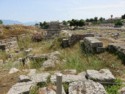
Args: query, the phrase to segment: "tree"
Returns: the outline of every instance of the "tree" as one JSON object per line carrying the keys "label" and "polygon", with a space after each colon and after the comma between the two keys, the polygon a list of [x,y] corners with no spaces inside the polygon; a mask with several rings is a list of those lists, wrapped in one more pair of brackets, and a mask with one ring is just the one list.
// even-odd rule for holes
{"label": "tree", "polygon": [[85,25],[84,19],[83,21],[82,18],[79,22],[79,25],[80,27]]}
{"label": "tree", "polygon": [[94,20],[94,22],[97,22],[98,21],[98,17],[95,17]]}
{"label": "tree", "polygon": [[119,27],[123,26],[123,24],[121,20],[117,20],[115,23],[116,28],[117,27]]}
{"label": "tree", "polygon": [[95,20],[92,18],[88,21],[93,22]]}
{"label": "tree", "polygon": [[3,22],[4,21],[0,20],[0,24],[3,24]]}
{"label": "tree", "polygon": [[101,22],[105,21],[105,18],[101,17],[99,19],[100,23]]}
{"label": "tree", "polygon": [[111,21],[113,17],[113,16],[112,14],[111,17]]}
{"label": "tree", "polygon": [[43,27],[43,23],[41,21],[39,24],[42,29]]}
{"label": "tree", "polygon": [[86,22],[90,22],[90,20],[88,19],[86,19]]}
{"label": "tree", "polygon": [[125,13],[124,16],[123,14],[121,18],[124,19],[125,19]]}
{"label": "tree", "polygon": [[64,20],[62,23],[64,24],[62,25],[68,25],[68,22]]}
{"label": "tree", "polygon": [[49,26],[47,22],[45,20],[43,23],[43,29],[48,29]]}

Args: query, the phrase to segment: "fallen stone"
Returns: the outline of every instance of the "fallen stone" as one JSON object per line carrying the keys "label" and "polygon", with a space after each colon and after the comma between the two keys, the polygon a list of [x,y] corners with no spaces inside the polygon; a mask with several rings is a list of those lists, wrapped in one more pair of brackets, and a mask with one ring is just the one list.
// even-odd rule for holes
{"label": "fallen stone", "polygon": [[[56,94],[56,86],[51,86],[47,87],[44,87],[39,89],[38,94]],[[66,94],[63,87],[62,85],[62,94]]]}
{"label": "fallen stone", "polygon": [[86,81],[82,81],[74,82],[69,84],[69,94],[107,94],[104,88],[100,83],[92,81],[93,80],[84,80]]}
{"label": "fallen stone", "polygon": [[59,61],[55,59],[55,60],[50,59],[46,61],[42,64],[42,67],[46,69],[47,68],[53,68],[58,64],[61,62]]}
{"label": "fallen stone", "polygon": [[43,62],[45,63],[42,64],[42,67],[46,69],[47,68],[53,68],[58,64],[60,63],[60,52],[56,51],[55,52],[49,53],[47,56],[47,60]]}
{"label": "fallen stone", "polygon": [[20,71],[18,70],[20,69],[15,68],[11,68],[9,72],[9,74],[15,73]]}
{"label": "fallen stone", "polygon": [[[29,70],[28,71],[29,71],[28,76],[31,76],[36,74],[36,69],[31,69]],[[26,70],[26,71],[27,71],[27,70]]]}
{"label": "fallen stone", "polygon": [[[70,83],[68,82],[81,81],[86,80],[85,76],[85,72],[81,72],[83,73],[79,73],[78,75],[68,74],[62,74],[62,81],[63,83],[67,82]],[[52,83],[56,83],[56,74],[52,75],[50,79]]]}
{"label": "fallen stone", "polygon": [[102,83],[105,82],[114,82],[115,78],[114,75],[109,71],[111,70],[105,69],[101,69],[100,71],[94,70],[87,70],[86,72],[86,76],[87,78],[95,81],[102,82]]}
{"label": "fallen stone", "polygon": [[30,77],[33,82],[39,83],[43,82],[47,82],[47,80],[50,75],[49,73],[40,73],[32,75]]}
{"label": "fallen stone", "polygon": [[103,43],[94,37],[86,37],[85,36],[84,41],[86,45],[90,45],[92,48],[95,47],[102,47],[103,45]]}
{"label": "fallen stone", "polygon": [[31,52],[32,50],[32,48],[27,48],[29,49],[25,50],[26,55],[27,54]]}
{"label": "fallen stone", "polygon": [[56,52],[53,52],[49,54],[48,53],[48,58],[51,59],[56,60],[54,59],[58,60],[60,57],[60,52],[58,51],[54,51]]}
{"label": "fallen stone", "polygon": [[12,87],[8,92],[7,94],[21,94],[28,93],[30,90],[30,88],[33,84],[34,86],[34,83],[30,81],[31,82],[25,82],[17,83],[14,85]]}
{"label": "fallen stone", "polygon": [[19,82],[26,82],[31,81],[30,77],[25,75],[20,75],[19,78]]}

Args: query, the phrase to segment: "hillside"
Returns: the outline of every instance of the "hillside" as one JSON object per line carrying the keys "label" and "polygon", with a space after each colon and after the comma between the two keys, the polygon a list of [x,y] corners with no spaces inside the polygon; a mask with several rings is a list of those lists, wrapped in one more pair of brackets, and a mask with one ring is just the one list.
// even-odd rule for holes
{"label": "hillside", "polygon": [[[8,26],[1,25],[0,27],[1,33],[1,37],[0,35],[1,40],[4,39],[9,39],[8,45],[11,46],[5,51],[0,51],[0,61],[1,59],[0,68],[0,94],[3,94],[9,92],[11,92],[7,94],[12,94],[12,91],[19,92],[24,92],[27,86],[25,83],[26,83],[30,86],[35,85],[35,87],[31,88],[29,92],[31,93],[29,94],[38,94],[38,92],[42,92],[41,88],[45,87],[52,88],[51,86],[55,85],[55,81],[53,77],[54,77],[55,73],[61,72],[62,73],[64,78],[62,79],[65,79],[63,84],[65,92],[69,92],[68,89],[69,85],[73,81],[77,82],[77,80],[83,79],[87,81],[88,85],[89,84],[91,83],[86,79],[91,79],[89,78],[85,78],[89,75],[85,74],[90,71],[95,72],[93,75],[98,77],[100,74],[100,78],[95,79],[95,80],[92,79],[92,84],[96,85],[97,83],[94,81],[97,80],[97,82],[101,79],[105,81],[109,81],[110,80],[117,84],[112,86],[108,83],[110,82],[105,82],[109,85],[104,85],[98,84],[102,86],[101,87],[105,86],[98,92],[107,92],[110,94],[117,94],[118,90],[124,86],[124,85],[120,84],[120,83],[125,81],[125,73],[124,69],[125,67],[124,62],[124,58],[123,60],[116,54],[114,54],[106,50],[103,52],[94,54],[86,52],[86,51],[82,46],[80,40],[79,42],[79,37],[83,36],[87,34],[91,35],[94,34],[95,38],[96,38],[103,42],[104,47],[106,47],[111,43],[123,42],[124,41],[125,33],[116,29],[108,30],[104,29],[104,30],[96,28],[92,28],[80,30],[64,30],[60,31],[59,36],[55,36],[51,38],[46,37],[46,35],[46,31],[40,29],[36,27],[31,26],[15,25],[6,25]],[[77,36],[72,38],[71,39],[73,40],[77,40],[74,44],[69,47],[65,48],[61,47],[62,39],[66,38],[70,39],[69,34],[70,35]],[[11,38],[10,40],[9,38],[13,36],[19,36],[18,39],[11,42]],[[19,88],[24,88],[24,91],[14,91],[18,89]],[[119,37],[116,39],[115,33],[119,33]],[[45,36],[43,37],[39,36],[41,33]],[[104,76],[108,77],[109,74],[109,78],[107,78],[103,79]],[[39,84],[30,83],[34,81]],[[41,40],[37,41],[39,38],[43,38]],[[98,85],[95,90],[98,89]],[[114,82],[114,77],[116,78]],[[52,32],[53,31],[49,31],[47,32]],[[46,80],[41,80],[41,79],[45,79]],[[43,32],[45,33],[44,35],[42,32]],[[32,36],[34,36],[33,40]],[[105,72],[107,72],[106,74],[105,76]],[[34,77],[38,77],[37,79]],[[103,82],[101,81],[101,83],[105,83]],[[97,72],[98,76],[96,74]],[[102,74],[102,79],[101,77]],[[27,81],[28,78],[28,83]],[[119,84],[121,85],[116,85]],[[94,87],[89,87],[92,88]],[[68,94],[70,93],[65,93]]]}

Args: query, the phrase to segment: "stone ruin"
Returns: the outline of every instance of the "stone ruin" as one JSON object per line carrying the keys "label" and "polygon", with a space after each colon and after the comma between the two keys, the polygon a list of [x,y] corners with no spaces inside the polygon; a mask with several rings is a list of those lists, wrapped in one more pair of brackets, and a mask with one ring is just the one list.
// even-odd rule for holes
{"label": "stone ruin", "polygon": [[6,51],[14,49],[17,49],[18,47],[17,38],[15,37],[11,37],[11,38],[0,40],[0,50]]}
{"label": "stone ruin", "polygon": [[104,51],[103,44],[103,42],[99,40],[94,37],[85,37],[84,40],[85,51],[93,53],[99,53]]}
{"label": "stone ruin", "polygon": [[[115,84],[114,82],[116,78],[114,76],[109,69],[102,69],[98,71],[96,70],[87,70],[77,74],[76,75],[77,71],[75,73],[71,74],[70,73],[64,74],[60,71],[56,71],[53,73],[45,72],[41,72],[39,73],[35,70],[37,69],[31,69],[27,70],[28,74],[22,75],[19,76],[19,81],[11,87],[7,94],[29,94],[29,93],[33,86],[37,86],[38,84],[47,83],[48,79],[54,86],[57,82],[57,78],[56,80],[57,74],[61,73],[62,75],[62,85],[63,89],[62,90],[62,94],[67,94],[66,92],[68,91],[68,94],[103,94],[107,94],[107,93],[103,85],[105,85],[103,82],[106,82],[106,86],[107,85],[110,85],[111,83],[108,82],[112,82],[112,84]],[[39,89],[39,94],[56,94],[56,90],[58,89],[54,89],[50,87],[49,89],[44,87],[40,88]],[[67,91],[64,88],[64,83],[66,83],[68,84]]]}
{"label": "stone ruin", "polygon": [[121,58],[124,62],[125,61],[125,57],[124,59],[125,55],[125,44],[123,43],[110,43],[108,46],[108,51],[109,51],[118,55],[120,59]]}
{"label": "stone ruin", "polygon": [[45,37],[49,38],[52,38],[52,36],[58,36],[61,30],[60,23],[57,21],[52,21],[54,22],[50,22],[49,25],[48,29],[47,30],[47,36]]}
{"label": "stone ruin", "polygon": [[74,35],[70,35],[72,36],[67,39],[65,37],[62,41],[61,46],[64,48],[69,47],[73,45],[79,41],[82,40],[86,37],[94,37],[94,34],[72,34]]}

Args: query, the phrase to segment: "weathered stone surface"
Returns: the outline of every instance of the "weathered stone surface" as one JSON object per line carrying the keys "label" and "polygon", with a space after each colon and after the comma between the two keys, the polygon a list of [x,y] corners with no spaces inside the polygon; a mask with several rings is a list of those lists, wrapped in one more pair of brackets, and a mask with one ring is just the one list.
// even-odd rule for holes
{"label": "weathered stone surface", "polygon": [[2,50],[9,51],[7,50],[17,49],[18,47],[17,38],[15,37],[10,37],[12,38],[4,39],[0,40],[0,49]]}
{"label": "weathered stone surface", "polygon": [[77,74],[77,70],[75,69],[66,69],[65,71],[64,69],[64,74]]}
{"label": "weathered stone surface", "polygon": [[121,52],[125,54],[125,44],[123,43],[111,43],[108,45],[108,49],[113,52],[113,51],[116,52],[116,51]]}
{"label": "weathered stone surface", "polygon": [[40,54],[36,55],[28,55],[29,59],[33,60],[37,60],[46,59],[48,58],[48,54]]}
{"label": "weathered stone surface", "polygon": [[36,73],[36,69],[30,69],[28,75],[29,76],[35,75]]}
{"label": "weathered stone surface", "polygon": [[50,53],[48,57],[50,59],[59,59],[61,54],[60,53],[59,51],[55,51],[55,52]]}
{"label": "weathered stone surface", "polygon": [[31,76],[30,77],[33,82],[39,83],[43,82],[47,82],[47,80],[50,75],[49,73],[38,73],[36,74],[35,74]]}
{"label": "weathered stone surface", "polygon": [[12,87],[8,92],[7,94],[23,94],[29,92],[31,86],[35,84],[34,83],[30,81],[31,82],[25,82],[17,83],[14,85]]}
{"label": "weathered stone surface", "polygon": [[32,50],[32,48],[27,48],[29,49],[25,50],[26,55],[27,54],[31,52]]}
{"label": "weathered stone surface", "polygon": [[94,37],[85,37],[84,40],[84,44],[86,51],[91,52],[95,52],[93,53],[98,52],[99,53],[103,51],[103,43]]}
{"label": "weathered stone surface", "polygon": [[15,68],[11,68],[9,72],[9,74],[15,73],[19,71],[19,69]]}
{"label": "weathered stone surface", "polygon": [[109,71],[111,70],[105,69],[101,69],[100,71],[92,70],[87,70],[86,72],[86,76],[87,78],[95,81],[104,82],[113,82],[115,79],[114,75]]}
{"label": "weathered stone surface", "polygon": [[60,52],[56,51],[55,52],[49,53],[47,57],[48,60],[44,61],[44,64],[43,62],[42,67],[47,68],[53,68],[58,64],[60,63],[59,59],[60,61]]}
{"label": "weathered stone surface", "polygon": [[106,92],[104,88],[100,83],[89,80],[85,80],[87,81],[82,81],[74,82],[69,84],[69,94],[106,94]]}
{"label": "weathered stone surface", "polygon": [[79,41],[84,39],[86,37],[94,37],[94,34],[88,33],[84,34],[73,34],[69,37],[66,38],[66,36],[62,41],[61,46],[64,48],[69,47],[73,45]]}
{"label": "weathered stone surface", "polygon": [[[83,73],[79,73],[78,75],[67,74],[63,74],[62,77],[62,82],[68,82],[81,81],[86,80],[85,76],[85,72],[81,72]],[[55,83],[56,81],[56,74],[55,74],[50,77],[52,78],[50,78],[52,83]]]}
{"label": "weathered stone surface", "polygon": [[50,59],[46,61],[45,61],[42,66],[45,68],[51,68],[55,67],[55,61],[54,61]]}
{"label": "weathered stone surface", "polygon": [[62,48],[65,48],[71,46],[69,44],[69,40],[67,39],[63,39],[61,44]]}
{"label": "weathered stone surface", "polygon": [[[44,87],[39,89],[38,94],[56,94],[56,86],[51,86],[47,87]],[[63,87],[62,85],[62,94],[66,94]]]}
{"label": "weathered stone surface", "polygon": [[118,94],[125,94],[125,87],[121,88],[119,91],[118,89]]}
{"label": "weathered stone surface", "polygon": [[90,45],[92,48],[95,47],[102,47],[103,45],[103,43],[94,37],[86,37],[85,36],[84,41],[86,45]]}
{"label": "weathered stone surface", "polygon": [[20,75],[19,78],[19,82],[26,82],[31,81],[30,77],[25,75]]}
{"label": "weathered stone surface", "polygon": [[45,37],[49,38],[52,38],[54,36],[58,36],[60,32],[61,31],[59,22],[57,21],[53,21],[55,22],[50,22],[49,25],[47,32],[47,36]]}

